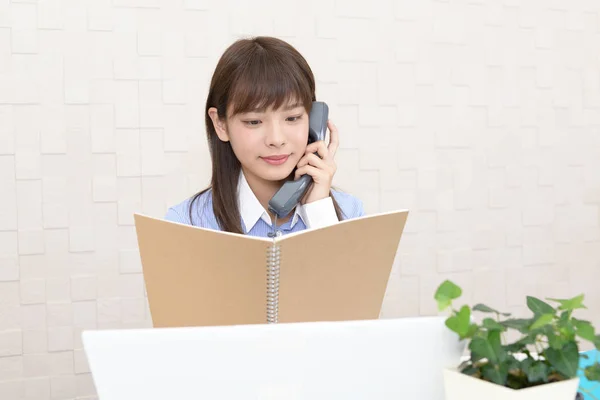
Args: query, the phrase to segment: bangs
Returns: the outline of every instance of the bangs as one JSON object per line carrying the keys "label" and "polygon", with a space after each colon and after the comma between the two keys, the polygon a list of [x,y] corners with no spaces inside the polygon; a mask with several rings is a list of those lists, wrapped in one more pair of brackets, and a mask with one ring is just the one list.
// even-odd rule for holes
{"label": "bangs", "polygon": [[231,87],[233,92],[229,93],[227,102],[231,107],[231,116],[244,112],[263,111],[270,107],[277,109],[282,106],[295,105],[303,105],[306,110],[310,111],[314,97],[314,84],[293,57],[280,54],[275,55],[262,51],[253,54],[247,61],[235,70]]}

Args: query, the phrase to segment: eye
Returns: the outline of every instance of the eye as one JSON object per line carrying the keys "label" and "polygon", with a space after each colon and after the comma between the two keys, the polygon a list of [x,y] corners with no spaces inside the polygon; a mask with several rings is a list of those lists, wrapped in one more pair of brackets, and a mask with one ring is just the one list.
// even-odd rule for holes
{"label": "eye", "polygon": [[290,122],[295,122],[301,119],[302,117],[302,115],[298,115],[298,116],[289,117],[286,119]]}
{"label": "eye", "polygon": [[247,121],[243,121],[244,124],[251,126],[255,126],[261,123],[260,122],[259,120],[249,120]]}

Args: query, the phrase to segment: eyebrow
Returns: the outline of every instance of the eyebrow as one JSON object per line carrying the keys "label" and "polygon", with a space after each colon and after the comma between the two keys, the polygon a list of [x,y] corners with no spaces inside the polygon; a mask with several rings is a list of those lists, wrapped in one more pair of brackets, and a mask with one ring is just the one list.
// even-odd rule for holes
{"label": "eyebrow", "polygon": [[[303,106],[303,103],[299,102],[293,104],[289,104],[284,107],[283,106],[283,111],[289,111],[298,107]],[[266,107],[258,107],[248,111],[246,112],[264,112],[266,111]]]}
{"label": "eyebrow", "polygon": [[288,105],[283,109],[286,111],[288,111],[298,107],[303,106],[303,104],[299,102],[297,103]]}

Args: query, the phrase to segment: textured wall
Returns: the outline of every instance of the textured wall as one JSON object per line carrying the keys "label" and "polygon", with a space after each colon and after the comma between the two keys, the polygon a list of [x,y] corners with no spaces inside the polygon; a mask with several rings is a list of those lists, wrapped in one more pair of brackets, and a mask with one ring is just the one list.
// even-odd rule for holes
{"label": "textured wall", "polygon": [[582,314],[600,324],[600,57],[600,7],[596,1],[498,0],[444,1],[416,0],[268,2],[180,0],[0,0],[0,399],[56,399],[93,398],[95,392],[79,339],[82,329],[150,326],[132,217],[134,210],[161,217],[168,206],[183,199],[209,182],[209,160],[204,138],[203,109],[209,79],[218,57],[228,44],[241,35],[266,34],[286,38],[306,56],[317,77],[319,98],[328,102],[341,134],[336,185],[362,198],[369,213],[399,208],[411,209],[383,311],[386,317],[436,313],[432,293],[443,278],[452,278],[465,287],[464,301],[482,301],[505,310],[522,313],[525,295],[570,296],[585,292],[589,309]]}

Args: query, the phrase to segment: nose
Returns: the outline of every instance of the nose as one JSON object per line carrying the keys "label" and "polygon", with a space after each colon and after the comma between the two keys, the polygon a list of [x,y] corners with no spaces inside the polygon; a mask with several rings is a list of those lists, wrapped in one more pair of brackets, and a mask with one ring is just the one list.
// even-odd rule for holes
{"label": "nose", "polygon": [[285,134],[281,126],[276,123],[270,125],[267,129],[266,136],[265,138],[267,146],[272,147],[280,147],[284,145],[286,141],[285,138]]}

